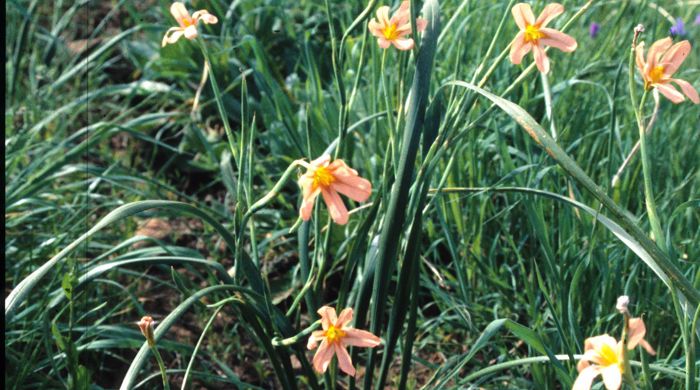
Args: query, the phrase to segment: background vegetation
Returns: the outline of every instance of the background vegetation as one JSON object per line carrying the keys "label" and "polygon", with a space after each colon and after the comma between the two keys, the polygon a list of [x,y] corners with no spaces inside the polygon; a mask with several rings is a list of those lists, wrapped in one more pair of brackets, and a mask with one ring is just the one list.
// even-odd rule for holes
{"label": "background vegetation", "polygon": [[[182,386],[186,370],[194,388],[306,388],[321,386],[325,377],[311,374],[304,339],[289,347],[272,346],[272,340],[293,336],[318,318],[311,307],[325,304],[356,307],[357,327],[370,329],[374,307],[369,305],[380,235],[386,218],[407,119],[393,110],[404,101],[416,73],[416,54],[379,49],[363,23],[351,30],[343,46],[338,77],[343,80],[349,130],[340,156],[374,184],[372,199],[345,225],[328,227],[324,205],[309,224],[297,224],[300,193],[293,179],[245,225],[241,215],[272,188],[293,160],[317,158],[338,137],[342,99],[334,76],[330,16],[336,44],[367,3],[363,1],[330,2],[299,0],[191,1],[190,10],[205,8],[220,18],[217,25],[201,27],[239,154],[233,159],[209,82],[196,97],[205,63],[197,44],[185,40],[160,48],[162,33],[173,24],[167,1],[17,1],[6,2],[5,295],[50,258],[60,258],[11,313],[6,307],[6,388],[65,388],[89,382],[92,388],[115,388],[128,381],[140,388],[160,387],[158,367],[152,357],[138,351],[145,343],[135,323],[146,313],[162,323],[159,345],[173,386]],[[618,337],[622,323],[613,306],[618,295],[631,295],[633,313],[645,316],[648,339],[658,352],[646,370],[635,369],[643,386],[681,389],[693,382],[697,344],[690,319],[658,276],[595,215],[612,212],[538,145],[512,117],[479,94],[449,83],[460,80],[475,83],[492,70],[482,87],[524,108],[547,132],[554,125],[559,146],[647,233],[650,229],[645,209],[641,160],[635,157],[612,189],[611,178],[639,138],[628,92],[628,58],[633,26],[642,22],[646,44],[666,36],[676,17],[683,18],[693,49],[678,75],[698,87],[700,26],[691,24],[700,10],[697,1],[594,1],[567,29],[580,45],[571,55],[551,49],[552,69],[545,84],[527,56],[522,67],[497,59],[517,32],[508,1],[440,0],[441,29],[427,86],[419,91],[428,108],[410,181],[404,188],[405,223],[395,225],[396,252],[385,281],[382,338],[397,337],[392,358],[382,366],[383,346],[376,349],[375,375],[387,375],[386,387],[463,387],[552,389],[569,387],[576,376],[575,361],[547,362],[547,354],[580,355],[585,337],[607,332]],[[669,246],[668,257],[696,289],[700,283],[700,184],[698,171],[700,110],[688,101],[677,106],[662,98],[657,122],[648,138],[657,205]],[[553,23],[560,28],[581,9],[585,1],[562,1],[567,11]],[[362,377],[369,353],[355,350],[354,363]],[[238,290],[216,287],[232,283],[229,271],[235,265]],[[303,290],[309,268],[316,270],[311,289]],[[346,376],[338,375],[340,389],[355,385]],[[593,21],[602,27],[594,39],[588,33]],[[591,208],[592,214],[572,205],[575,200]],[[184,203],[133,203],[144,199]],[[532,1],[536,14],[546,2]]]}

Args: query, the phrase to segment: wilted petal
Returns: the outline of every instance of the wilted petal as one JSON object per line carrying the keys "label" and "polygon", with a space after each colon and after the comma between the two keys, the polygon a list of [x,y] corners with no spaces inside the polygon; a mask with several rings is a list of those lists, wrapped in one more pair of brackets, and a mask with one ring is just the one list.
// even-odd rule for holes
{"label": "wilted petal", "polygon": [[642,318],[631,318],[628,323],[628,349],[632,349],[636,347],[639,342],[644,338],[646,331],[645,325]]}
{"label": "wilted petal", "polygon": [[346,224],[348,220],[348,212],[346,207],[339,194],[335,191],[331,189],[322,189],[321,193],[328,209],[331,217],[336,224],[342,225]]}
{"label": "wilted petal", "polygon": [[534,24],[541,28],[546,26],[552,19],[564,12],[564,8],[561,4],[553,3],[546,6],[537,19]]}
{"label": "wilted petal", "polygon": [[670,76],[674,74],[691,51],[691,46],[687,39],[674,45],[669,49],[663,55],[659,61],[659,65],[664,66],[664,75]]}
{"label": "wilted petal", "polygon": [[519,32],[516,36],[511,45],[510,54],[510,61],[514,64],[519,64],[522,62],[522,58],[532,49],[532,44],[524,41],[524,32]]}
{"label": "wilted petal", "polygon": [[354,367],[353,367],[351,358],[346,349],[342,345],[336,344],[334,346],[335,351],[338,361],[338,366],[342,371],[351,376],[354,376],[356,372]]}
{"label": "wilted petal", "polygon": [[327,369],[330,363],[334,353],[334,349],[333,345],[328,344],[326,340],[323,340],[320,345],[314,356],[313,361],[313,365],[315,370],[320,373],[324,373]]}
{"label": "wilted petal", "polygon": [[390,42],[398,49],[404,51],[408,50],[410,50],[414,47],[414,43],[413,39],[409,38],[398,38]]}
{"label": "wilted petal", "polygon": [[193,13],[192,17],[195,21],[202,20],[204,23],[209,24],[215,24],[218,22],[218,18],[215,16],[211,14],[206,10],[202,9],[204,10],[195,11],[197,12]]}
{"label": "wilted petal", "polygon": [[577,47],[577,43],[575,39],[568,35],[557,30],[552,29],[548,28],[542,28],[540,31],[545,34],[545,37],[540,39],[538,43],[554,47],[562,51],[566,52],[570,52],[574,51]]}
{"label": "wilted petal", "polygon": [[300,208],[300,216],[302,220],[307,221],[311,218],[315,201],[315,200],[320,193],[322,189],[318,188],[312,192],[308,196],[304,196],[302,200],[302,204]]}
{"label": "wilted petal", "polygon": [[186,27],[185,21],[189,19],[190,16],[185,6],[182,2],[175,2],[170,6],[170,11],[172,15],[181,27],[185,28]]}
{"label": "wilted petal", "polygon": [[183,29],[179,27],[173,27],[166,31],[166,32],[163,38],[162,43],[162,47],[166,46],[168,44],[172,44],[176,42],[183,34]]}
{"label": "wilted petal", "polygon": [[637,45],[637,46],[635,50],[636,58],[636,64],[639,71],[644,75],[645,69],[644,53],[644,49],[645,45],[643,41]]}
{"label": "wilted petal", "polygon": [[620,369],[618,365],[610,365],[612,366],[603,367],[599,368],[599,371],[602,376],[605,386],[607,390],[616,390],[620,388],[622,380],[622,375]]}
{"label": "wilted petal", "polygon": [[593,381],[600,373],[598,366],[588,366],[580,372],[573,385],[572,390],[590,390]]}
{"label": "wilted petal", "polygon": [[416,18],[416,27],[419,32],[423,32],[427,27],[428,21],[422,18]]}
{"label": "wilted petal", "polygon": [[533,45],[533,51],[535,59],[536,64],[539,71],[545,74],[549,73],[548,72],[550,67],[549,60],[545,52],[541,46],[537,45]]}
{"label": "wilted petal", "polygon": [[685,100],[684,95],[679,92],[670,84],[657,84],[653,85],[658,89],[661,94],[662,94],[674,103],[678,104]]}
{"label": "wilted petal", "polygon": [[342,340],[343,344],[350,346],[363,347],[375,347],[381,343],[381,339],[370,332],[369,331],[351,328],[347,328],[349,329],[344,329],[345,335]]}
{"label": "wilted petal", "polygon": [[331,157],[330,154],[327,154],[327,153],[314,160],[309,163],[313,166],[327,166],[330,161]]}
{"label": "wilted petal", "polygon": [[525,30],[527,25],[531,25],[535,23],[535,18],[531,8],[529,4],[525,3],[519,3],[514,6],[511,11],[516,23],[521,30]]}

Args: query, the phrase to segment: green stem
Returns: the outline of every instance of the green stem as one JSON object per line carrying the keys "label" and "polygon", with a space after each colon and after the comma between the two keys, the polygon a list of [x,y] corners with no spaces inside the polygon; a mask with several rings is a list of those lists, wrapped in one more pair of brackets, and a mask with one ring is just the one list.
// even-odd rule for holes
{"label": "green stem", "polygon": [[158,363],[162,378],[164,390],[170,390],[170,388],[169,383],[167,378],[166,369],[162,358],[156,346],[157,345],[153,345],[152,344],[151,349]]}
{"label": "green stem", "polygon": [[391,157],[392,165],[396,167],[397,159],[396,153],[397,151],[397,145],[395,144],[394,129],[394,118],[393,116],[394,112],[391,101],[391,97],[390,92],[387,86],[385,71],[385,64],[388,52],[388,50],[384,50],[382,56],[380,71],[381,85],[384,93],[383,94],[386,108],[389,131],[388,133],[389,137],[389,142],[392,146],[392,155]]}

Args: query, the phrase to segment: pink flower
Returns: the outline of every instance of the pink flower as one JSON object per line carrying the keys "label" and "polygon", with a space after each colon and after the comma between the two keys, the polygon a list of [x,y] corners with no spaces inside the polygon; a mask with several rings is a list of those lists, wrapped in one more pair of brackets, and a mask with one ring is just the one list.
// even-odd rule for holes
{"label": "pink flower", "polygon": [[536,20],[529,4],[523,3],[518,3],[511,10],[516,23],[521,30],[511,43],[510,60],[513,64],[520,64],[524,56],[532,50],[534,54],[536,65],[540,72],[547,74],[550,67],[549,60],[544,50],[544,46],[551,46],[565,52],[573,52],[577,47],[577,43],[575,39],[564,33],[554,29],[546,27],[549,22],[564,11],[564,7],[560,4],[554,3],[547,5]]}
{"label": "pink flower", "polygon": [[[411,33],[410,12],[410,2],[407,0],[402,2],[399,8],[393,16],[389,20],[389,6],[383,6],[378,8],[376,13],[377,17],[372,19],[369,23],[369,31],[377,38],[379,46],[384,49],[388,48],[391,44],[400,50],[409,50],[413,48],[414,44],[414,39],[405,37]],[[419,32],[424,31],[427,25],[427,20],[420,18],[416,18],[416,27]]]}
{"label": "pink flower", "polygon": [[[672,76],[678,69],[690,52],[691,46],[687,40],[681,41],[672,46],[672,39],[668,36],[667,38],[659,40],[652,44],[647,55],[646,62],[644,59],[644,42],[640,43],[636,48],[636,63],[638,68],[641,73],[645,83],[645,89],[648,90],[655,88],[662,94],[674,103],[679,103],[685,100],[684,94],[695,104],[700,104],[700,98],[697,91],[693,88],[691,84],[684,80],[672,78]],[[670,82],[676,83],[682,89],[682,95]]]}
{"label": "pink flower", "polygon": [[323,330],[314,331],[310,337],[307,344],[307,349],[312,350],[318,347],[313,359],[313,365],[315,370],[320,373],[324,373],[327,369],[334,355],[337,357],[339,368],[348,375],[354,376],[356,372],[346,347],[350,346],[361,347],[375,347],[381,343],[381,339],[368,331],[353,328],[347,325],[352,321],[353,315],[353,308],[348,308],[344,309],[337,318],[335,308],[324,306],[317,311],[321,318]]}
{"label": "pink flower", "polygon": [[178,23],[180,27],[172,27],[166,32],[163,38],[162,45],[163,47],[169,44],[175,43],[183,34],[187,39],[192,40],[198,36],[198,32],[196,26],[200,19],[207,24],[216,24],[218,21],[217,17],[209,13],[207,10],[204,9],[194,12],[191,17],[183,3],[179,2],[174,2],[170,8],[170,12]]}
{"label": "pink flower", "polygon": [[336,223],[342,225],[348,222],[348,211],[338,193],[342,194],[357,202],[365,202],[371,194],[372,188],[371,183],[358,175],[357,171],[350,168],[340,159],[330,162],[331,156],[326,154],[307,165],[307,172],[299,178],[298,182],[302,190],[303,201],[300,210],[300,216],[305,221],[310,220],[316,196],[321,194],[332,218]]}

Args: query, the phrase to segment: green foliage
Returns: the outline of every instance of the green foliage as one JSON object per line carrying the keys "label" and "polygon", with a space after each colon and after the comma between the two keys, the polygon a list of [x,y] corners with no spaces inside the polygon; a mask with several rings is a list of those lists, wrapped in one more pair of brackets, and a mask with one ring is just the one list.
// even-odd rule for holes
{"label": "green foliage", "polygon": [[[614,306],[618,295],[630,295],[634,315],[643,315],[656,357],[632,353],[632,367],[640,385],[679,390],[696,387],[700,273],[699,109],[690,102],[674,105],[662,97],[656,123],[646,137],[647,182],[638,156],[632,158],[614,187],[611,180],[639,138],[634,110],[628,94],[628,60],[633,26],[644,23],[646,45],[666,36],[676,16],[684,19],[690,43],[700,42],[700,30],[690,1],[562,1],[567,11],[551,23],[579,41],[573,54],[549,49],[553,69],[545,79],[536,70],[530,53],[519,67],[508,62],[509,43],[518,30],[509,11],[515,1],[411,0],[412,14],[429,20],[413,51],[382,50],[366,27],[382,1],[203,0],[187,2],[188,10],[207,9],[220,19],[216,25],[199,24],[200,38],[161,47],[162,34],[175,23],[168,11],[171,2],[79,2],[22,0],[6,4],[5,279],[6,388],[21,389],[72,388],[159,388],[160,370],[135,322],[146,314],[156,318],[155,335],[171,386],[186,388],[521,388],[546,389],[572,386],[585,337],[608,333],[618,338],[623,323]],[[320,196],[310,222],[299,220],[300,191],[294,180],[305,168],[295,160],[311,161],[325,152],[343,159],[374,185],[368,203],[344,202],[353,212],[347,225],[333,225]],[[334,364],[325,376],[314,372],[306,342],[323,305],[354,308],[354,326],[382,336],[383,344],[372,350],[352,348],[358,379],[340,374]],[[676,75],[697,87],[700,59],[695,46]],[[655,244],[644,195],[653,193],[664,243]],[[596,39],[587,34],[592,21],[602,26]],[[643,83],[633,68],[632,80],[640,91]],[[653,108],[651,96],[643,110],[647,120]],[[535,14],[547,3],[533,0]]]}

